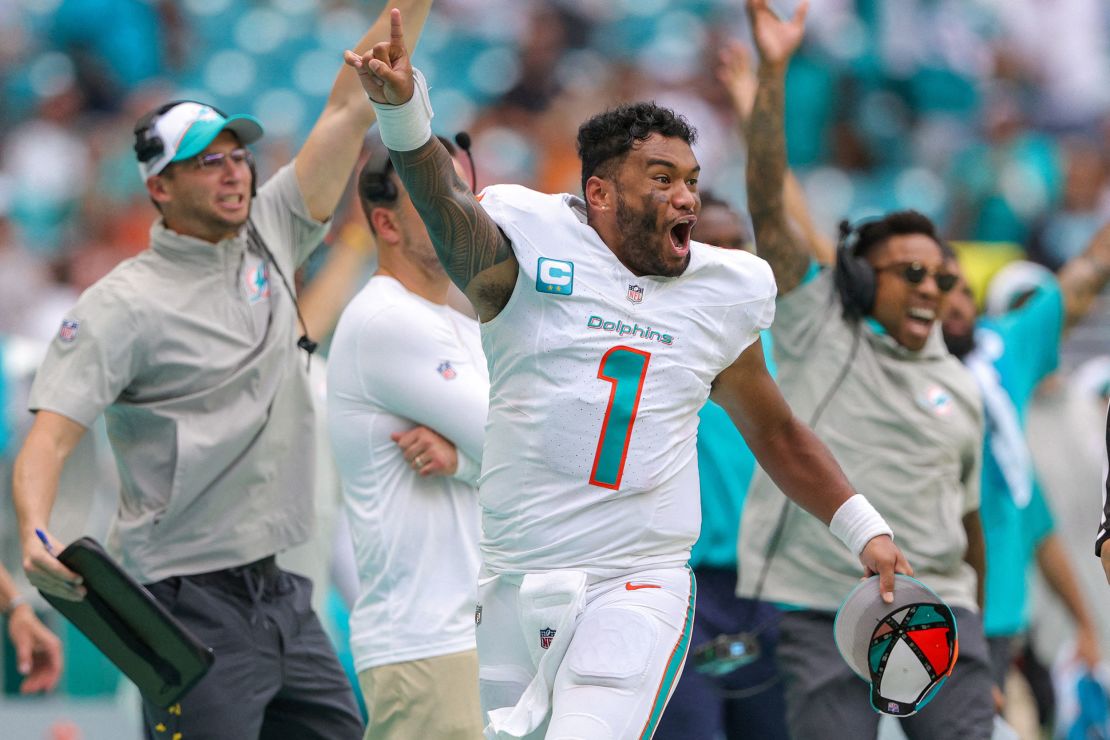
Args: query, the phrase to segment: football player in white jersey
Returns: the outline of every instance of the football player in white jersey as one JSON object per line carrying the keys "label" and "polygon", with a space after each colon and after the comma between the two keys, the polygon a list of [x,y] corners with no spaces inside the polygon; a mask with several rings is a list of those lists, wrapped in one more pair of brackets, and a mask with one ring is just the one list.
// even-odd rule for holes
{"label": "football player in white jersey", "polygon": [[587,120],[578,133],[584,196],[546,195],[515,186],[489,187],[477,199],[456,175],[450,156],[432,134],[426,83],[411,67],[398,10],[392,10],[392,38],[361,57],[347,53],[377,111],[383,140],[447,271],[477,309],[492,387],[480,490],[483,570],[476,613],[482,699],[487,737],[650,738],[686,658],[695,587],[686,562],[699,528],[696,440],[697,413],[709,395],[728,412],[763,466],[793,500],[826,523],[859,557],[867,573],[878,573],[889,597],[895,572],[911,572],[883,519],[851,487],[824,446],[790,411],[765,367],[758,334],[773,318],[775,287],[768,265],[752,255],[690,241],[699,208],[694,133],[684,119],[651,103],[624,106]]}

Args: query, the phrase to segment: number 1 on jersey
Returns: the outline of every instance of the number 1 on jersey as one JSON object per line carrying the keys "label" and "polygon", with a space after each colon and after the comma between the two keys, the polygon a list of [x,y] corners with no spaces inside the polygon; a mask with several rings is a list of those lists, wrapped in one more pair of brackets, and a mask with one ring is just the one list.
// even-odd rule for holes
{"label": "number 1 on jersey", "polygon": [[612,384],[611,394],[604,416],[590,479],[590,484],[615,490],[619,489],[624,468],[628,448],[650,357],[650,353],[624,346],[615,346],[608,350],[601,360],[597,377]]}

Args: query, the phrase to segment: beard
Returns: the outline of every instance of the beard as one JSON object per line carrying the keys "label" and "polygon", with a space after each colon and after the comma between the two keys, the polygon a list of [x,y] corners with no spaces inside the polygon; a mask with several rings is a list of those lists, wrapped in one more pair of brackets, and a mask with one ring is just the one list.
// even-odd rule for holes
{"label": "beard", "polygon": [[962,361],[975,347],[974,331],[966,334],[960,335],[947,332],[943,332],[943,337],[949,352]]}
{"label": "beard", "polygon": [[632,209],[618,191],[616,199],[616,219],[621,239],[620,252],[627,267],[636,274],[672,277],[682,274],[688,264],[689,256],[677,267],[670,266],[662,259],[660,230],[656,220],[656,212],[651,196],[645,197],[640,210]]}

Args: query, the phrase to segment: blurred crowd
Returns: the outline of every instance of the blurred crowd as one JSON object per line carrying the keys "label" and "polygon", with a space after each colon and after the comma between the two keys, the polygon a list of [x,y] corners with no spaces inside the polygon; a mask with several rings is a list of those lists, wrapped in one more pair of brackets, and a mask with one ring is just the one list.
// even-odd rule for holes
{"label": "blurred crowd", "polygon": [[[1110,5],[1104,0],[811,0],[805,44],[791,67],[787,87],[787,132],[790,162],[804,188],[818,229],[831,237],[838,221],[912,207],[934,219],[970,260],[967,270],[981,292],[992,269],[1010,259],[1025,258],[1055,269],[1080,252],[1110,215]],[[9,388],[0,380],[0,452],[7,466],[25,416],[16,382],[29,376],[44,345],[77,295],[118,263],[146,248],[154,212],[134,163],[132,126],[142,113],[168,98],[195,98],[259,117],[268,132],[256,153],[263,178],[297,150],[331,86],[341,52],[382,6],[362,0],[0,0],[0,337],[26,337],[30,345],[0,342]],[[703,184],[743,211],[745,150],[727,93],[713,72],[727,40],[748,38],[742,4],[729,0],[437,0],[414,59],[432,81],[438,133],[470,132],[478,186],[511,181],[549,192],[578,192],[579,164],[571,143],[581,120],[617,102],[648,98],[683,112],[698,129]],[[1110,386],[1110,305],[1102,305],[1068,336],[1062,354],[1069,380],[1049,387],[1031,413],[1034,451],[1050,490],[1084,486],[1099,458],[1098,415]],[[331,233],[301,279],[310,284],[328,254],[342,245],[366,246],[370,239],[354,198],[348,198]],[[1070,463],[1052,452],[1052,441],[1078,419],[1095,431],[1092,449],[1074,450]],[[1063,526],[1089,527],[1096,517],[1080,506],[1057,506]],[[1085,535],[1075,554],[1091,562]],[[797,4],[789,0],[776,4],[785,15]],[[1097,483],[1084,493],[1097,500]]]}
{"label": "blurred crowd", "polygon": [[[1079,251],[1110,211],[1105,155],[1110,145],[1110,8],[1098,0],[903,0],[812,0],[806,44],[791,68],[787,101],[790,159],[810,199],[818,227],[832,235],[836,221],[911,206],[939,221],[950,239],[1008,244],[1053,268]],[[123,258],[143,248],[152,212],[134,168],[131,129],[139,114],[167,96],[199,97],[229,111],[253,112],[268,128],[259,156],[264,176],[302,140],[331,83],[339,52],[380,4],[353,0],[182,0],[24,0],[0,5],[0,322],[0,330],[42,335],[57,315],[38,308],[82,290]],[[445,133],[468,129],[474,141],[479,183],[516,182],[549,191],[576,191],[578,165],[570,144],[582,118],[614,102],[649,97],[682,111],[699,129],[705,184],[733,203],[744,204],[743,149],[726,96],[711,71],[726,39],[747,37],[746,22],[738,4],[719,0],[491,0],[444,0],[436,5],[415,58],[435,81],[436,126]]]}

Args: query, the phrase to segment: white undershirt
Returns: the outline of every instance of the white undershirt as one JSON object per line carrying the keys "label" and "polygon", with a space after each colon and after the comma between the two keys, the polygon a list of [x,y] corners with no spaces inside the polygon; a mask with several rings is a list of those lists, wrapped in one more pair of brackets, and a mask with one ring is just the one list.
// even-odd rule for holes
{"label": "white undershirt", "polygon": [[[447,306],[435,304],[414,295],[391,277],[375,276],[350,304],[339,321],[329,357],[328,422],[334,455],[341,477],[359,571],[360,592],[351,616],[351,644],[357,670],[473,649],[478,551],[479,513],[475,483],[481,458],[489,390],[488,375],[476,322]],[[460,471],[452,478],[417,476],[390,435],[418,425],[432,428],[455,444],[460,456]]]}

